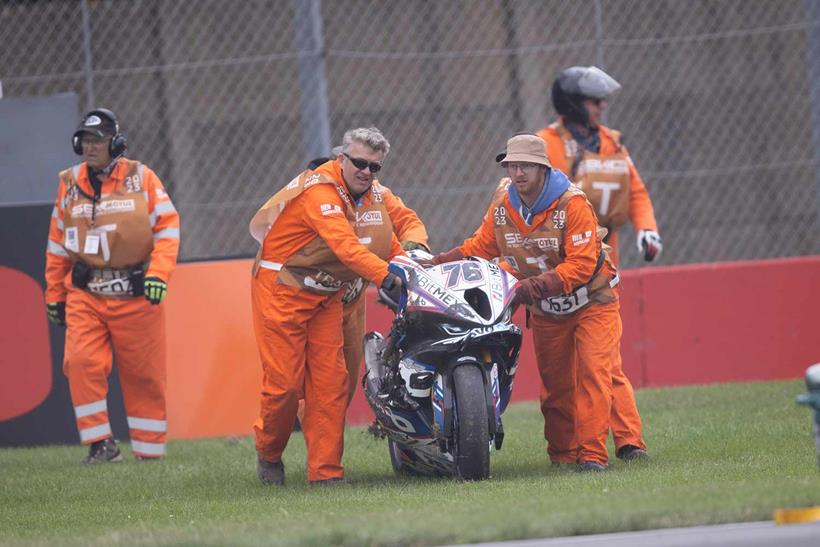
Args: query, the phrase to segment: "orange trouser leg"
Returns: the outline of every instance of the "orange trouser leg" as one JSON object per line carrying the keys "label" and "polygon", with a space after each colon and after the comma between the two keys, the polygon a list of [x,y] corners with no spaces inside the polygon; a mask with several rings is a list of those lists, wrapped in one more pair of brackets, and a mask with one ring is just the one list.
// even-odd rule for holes
{"label": "orange trouser leg", "polygon": [[536,356],[543,383],[541,402],[542,413],[545,417],[545,435],[549,444],[548,451],[553,462],[595,461],[604,464],[608,461],[606,438],[608,432],[612,391],[611,369],[619,351],[621,328],[618,302],[601,306],[588,306],[570,317],[560,321],[537,315],[531,316]]}
{"label": "orange trouser leg", "polygon": [[609,462],[606,441],[608,435],[612,401],[612,368],[619,355],[622,330],[618,301],[604,305],[590,305],[578,312],[576,339],[578,385],[576,393],[576,439],[578,443],[579,462],[594,461],[605,465]]}
{"label": "orange trouser leg", "polygon": [[338,298],[329,301],[311,319],[308,325],[306,365],[304,394],[305,398],[305,409],[302,427],[308,454],[307,476],[310,481],[341,477],[345,474],[341,463],[344,444],[345,415],[347,406],[348,378],[343,356],[343,340],[340,325],[342,318],[341,294]]}
{"label": "orange trouser leg", "polygon": [[365,320],[366,300],[361,293],[359,298],[348,304],[344,305],[343,318],[344,358],[348,374],[348,385],[347,404],[349,405],[355,394],[363,359],[363,340],[365,328]]}
{"label": "orange trouser leg", "polygon": [[276,284],[276,272],[261,269],[252,281],[252,295],[257,316],[254,322],[256,338],[263,370],[261,393],[260,416],[254,423],[257,452],[262,459],[273,462],[279,461],[288,441],[293,425],[304,379],[304,365],[306,341],[306,324],[315,306],[295,304],[300,291],[289,286]]}
{"label": "orange trouser leg", "polygon": [[633,387],[623,371],[620,350],[613,367],[612,378],[612,407],[610,425],[616,450],[626,445],[632,445],[646,450],[646,445],[642,435],[642,425],[640,416],[637,407]]}
{"label": "orange trouser leg", "polygon": [[575,439],[575,400],[576,378],[574,324],[571,319],[560,323],[534,314],[530,317],[537,364],[542,383],[540,398],[541,410],[545,420],[544,435],[548,445],[548,456],[553,463],[575,463],[577,459],[577,445]]}
{"label": "orange trouser leg", "polygon": [[151,458],[163,457],[166,452],[167,419],[166,414],[166,340],[164,304],[152,305],[142,296],[125,300],[108,300],[108,323],[116,358],[130,434],[132,451],[135,455]]}
{"label": "orange trouser leg", "polygon": [[[270,291],[266,288],[254,278],[251,279],[251,301],[252,319],[256,341],[262,340],[264,329],[264,320],[261,309],[264,304],[266,298],[270,296]],[[300,392],[296,417],[300,420],[300,424],[303,419],[304,411],[304,396]]]}
{"label": "orange trouser leg", "polygon": [[71,287],[68,293],[66,303],[66,333],[63,370],[68,379],[71,396],[81,443],[86,444],[112,437],[107,408],[108,377],[112,368],[112,354],[108,329],[106,323],[107,316],[105,299]]}
{"label": "orange trouser leg", "polygon": [[[622,368],[622,359],[619,351],[616,361],[613,366],[612,377],[612,384],[613,395],[611,420],[610,425],[616,450],[626,445],[634,445],[646,450],[646,445],[642,435],[642,423],[637,407],[633,388]],[[617,266],[619,257],[618,252],[618,231],[614,230],[609,238],[609,243],[612,247],[610,257]],[[619,296],[623,286],[618,285],[614,290]]]}
{"label": "orange trouser leg", "polygon": [[253,295],[261,317],[256,336],[264,371],[260,415],[255,424],[257,454],[267,461],[279,461],[290,437],[300,396],[304,393],[306,405],[303,426],[308,452],[308,479],[315,480],[343,476],[341,463],[347,379],[342,356],[341,305],[339,298],[318,295],[276,283],[276,272],[261,269],[254,281]]}

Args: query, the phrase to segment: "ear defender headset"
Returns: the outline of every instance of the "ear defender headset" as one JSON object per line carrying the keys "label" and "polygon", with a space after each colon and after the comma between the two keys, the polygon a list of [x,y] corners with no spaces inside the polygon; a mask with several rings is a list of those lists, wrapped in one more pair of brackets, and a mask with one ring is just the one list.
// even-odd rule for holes
{"label": "ear defender headset", "polygon": [[118,121],[116,115],[110,110],[102,108],[98,108],[87,113],[83,118],[79,128],[72,137],[72,148],[77,155],[82,155],[83,151],[82,149],[81,136],[85,129],[86,122],[90,117],[95,116],[108,120],[114,127],[114,133],[109,144],[109,154],[113,160],[124,154],[127,148],[127,141],[125,135],[120,133]]}

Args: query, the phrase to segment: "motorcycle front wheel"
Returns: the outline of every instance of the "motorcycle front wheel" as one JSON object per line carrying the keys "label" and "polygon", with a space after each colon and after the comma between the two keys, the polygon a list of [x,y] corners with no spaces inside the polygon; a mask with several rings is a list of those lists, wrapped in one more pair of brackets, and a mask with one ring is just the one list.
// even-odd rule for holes
{"label": "motorcycle front wheel", "polygon": [[455,395],[456,419],[454,436],[456,441],[455,452],[456,465],[460,478],[467,480],[481,480],[489,478],[489,437],[488,418],[483,376],[478,366],[462,365],[454,369],[452,378]]}

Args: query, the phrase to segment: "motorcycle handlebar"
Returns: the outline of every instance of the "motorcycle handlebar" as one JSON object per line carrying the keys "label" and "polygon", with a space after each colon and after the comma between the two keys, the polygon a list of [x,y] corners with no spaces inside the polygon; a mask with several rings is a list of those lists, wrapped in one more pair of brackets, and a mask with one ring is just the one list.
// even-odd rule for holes
{"label": "motorcycle handlebar", "polygon": [[389,291],[383,288],[378,288],[378,302],[383,304],[390,308],[394,313],[398,311],[402,287],[398,286]]}

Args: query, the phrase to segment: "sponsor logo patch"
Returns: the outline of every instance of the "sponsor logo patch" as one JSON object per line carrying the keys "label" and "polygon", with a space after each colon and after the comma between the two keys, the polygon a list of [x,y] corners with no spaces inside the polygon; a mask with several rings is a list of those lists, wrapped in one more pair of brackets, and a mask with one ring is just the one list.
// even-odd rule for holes
{"label": "sponsor logo patch", "polygon": [[521,247],[529,249],[537,248],[541,250],[553,250],[557,251],[559,247],[559,242],[558,238],[552,237],[546,237],[532,238],[524,236],[517,232],[505,233],[504,236],[506,245],[511,248],[517,248]]}
{"label": "sponsor logo patch", "polygon": [[628,161],[621,159],[609,159],[603,160],[590,158],[582,161],[577,170],[577,177],[587,173],[627,174],[629,170]]}
{"label": "sponsor logo patch", "polygon": [[[98,203],[96,207],[96,215],[100,216],[110,214],[135,211],[135,203],[133,199],[124,199],[122,200],[109,200]],[[93,208],[91,203],[83,203],[73,206],[70,213],[72,217],[76,218],[80,217],[85,218],[91,218]]]}
{"label": "sponsor logo patch", "polygon": [[581,234],[572,234],[571,238],[573,242],[573,246],[579,246],[587,244],[590,240],[592,235],[592,230],[588,230]]}
{"label": "sponsor logo patch", "polygon": [[84,126],[85,127],[94,127],[98,126],[102,124],[102,122],[101,118],[96,115],[91,115],[85,119]]}
{"label": "sponsor logo patch", "polygon": [[336,204],[321,204],[320,207],[321,214],[325,216],[336,215],[343,215],[343,212],[340,206]]}
{"label": "sponsor logo patch", "polygon": [[349,208],[353,208],[353,205],[347,193],[341,186],[337,184],[336,187],[337,191],[347,207]]}
{"label": "sponsor logo patch", "polygon": [[375,210],[361,212],[357,211],[355,212],[357,225],[361,226],[372,225],[379,225],[383,224],[383,219],[381,211]]}

